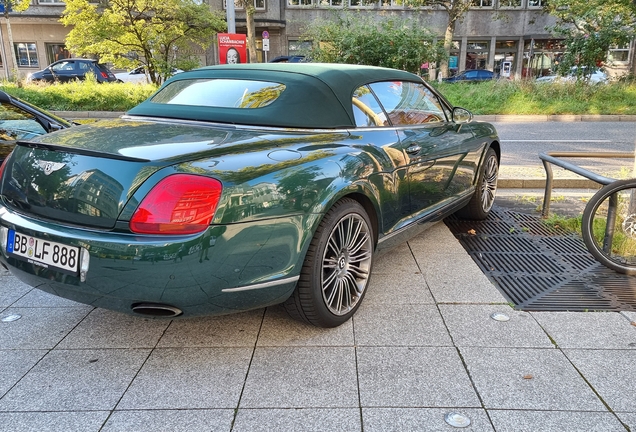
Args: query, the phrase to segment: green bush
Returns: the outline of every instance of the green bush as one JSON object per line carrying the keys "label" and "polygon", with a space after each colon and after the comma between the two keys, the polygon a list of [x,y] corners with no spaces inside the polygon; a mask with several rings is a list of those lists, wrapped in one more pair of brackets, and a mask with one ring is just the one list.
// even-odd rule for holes
{"label": "green bush", "polygon": [[117,83],[108,83],[100,84],[90,77],[85,81],[78,81],[70,83],[57,83],[53,84],[41,83],[19,84],[8,82],[2,83],[2,90],[11,95],[19,98],[44,109],[55,111],[125,111],[135,106],[146,99],[158,88],[151,84]]}
{"label": "green bush", "polygon": [[552,115],[567,114],[613,115],[620,114],[636,114],[636,83],[628,80],[606,84],[564,83],[539,83],[532,81],[519,81],[500,80],[478,83],[432,83],[453,105],[465,107],[475,114],[517,114],[521,115],[538,114]]}

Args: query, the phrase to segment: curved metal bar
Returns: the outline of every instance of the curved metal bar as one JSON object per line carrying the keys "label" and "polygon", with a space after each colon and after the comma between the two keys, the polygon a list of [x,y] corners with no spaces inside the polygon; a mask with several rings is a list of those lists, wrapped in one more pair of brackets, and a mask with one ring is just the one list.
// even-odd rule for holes
{"label": "curved metal bar", "polygon": [[551,164],[558,166],[602,185],[607,185],[617,180],[600,175],[565,160],[559,159],[563,157],[572,158],[635,158],[635,153],[619,152],[548,152],[546,153],[540,153],[539,157],[542,161],[546,174],[546,184],[545,188],[542,212],[542,217],[548,217],[552,190],[553,174]]}

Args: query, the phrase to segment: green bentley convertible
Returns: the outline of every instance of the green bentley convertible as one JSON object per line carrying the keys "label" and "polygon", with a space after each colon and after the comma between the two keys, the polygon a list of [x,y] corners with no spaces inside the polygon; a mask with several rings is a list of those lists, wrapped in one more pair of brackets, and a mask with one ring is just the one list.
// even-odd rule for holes
{"label": "green bentley convertible", "polygon": [[486,219],[494,202],[501,148],[493,125],[473,121],[469,111],[453,106],[418,77],[403,71],[363,66],[301,63],[212,66],[176,75],[147,100],[118,119],[80,125],[19,142],[0,168],[0,261],[19,279],[46,292],[87,304],[143,316],[168,317],[223,314],[283,303],[292,316],[323,328],[337,326],[350,318],[359,306],[368,287],[374,258],[453,212],[464,218]]}

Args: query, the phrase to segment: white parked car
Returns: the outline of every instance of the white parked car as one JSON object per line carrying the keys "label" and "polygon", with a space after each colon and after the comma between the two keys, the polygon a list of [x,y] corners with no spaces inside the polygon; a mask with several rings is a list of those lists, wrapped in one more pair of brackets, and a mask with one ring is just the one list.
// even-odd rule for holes
{"label": "white parked car", "polygon": [[[577,66],[571,68],[571,70],[569,74],[565,76],[557,75],[552,75],[540,77],[536,79],[536,82],[553,82],[557,81],[568,82],[573,82],[579,79],[577,75]],[[599,69],[593,71],[591,75],[583,75],[582,77],[588,82],[593,84],[602,83],[606,83],[609,79],[607,74]]]}
{"label": "white parked car", "polygon": [[[115,77],[123,82],[141,83],[145,84],[150,82],[146,74],[145,70],[145,66],[140,66],[128,72],[115,73]],[[183,72],[183,70],[172,68],[172,75],[174,75]]]}

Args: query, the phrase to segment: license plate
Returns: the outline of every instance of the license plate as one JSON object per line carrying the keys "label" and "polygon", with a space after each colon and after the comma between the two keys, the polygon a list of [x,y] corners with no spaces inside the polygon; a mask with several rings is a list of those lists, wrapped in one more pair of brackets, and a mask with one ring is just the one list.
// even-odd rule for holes
{"label": "license plate", "polygon": [[18,258],[38,266],[57,270],[76,275],[78,273],[80,262],[80,248],[71,246],[18,233],[9,229],[6,248],[7,252]]}

